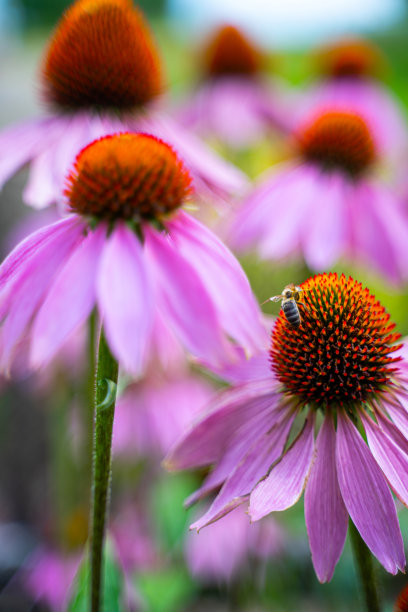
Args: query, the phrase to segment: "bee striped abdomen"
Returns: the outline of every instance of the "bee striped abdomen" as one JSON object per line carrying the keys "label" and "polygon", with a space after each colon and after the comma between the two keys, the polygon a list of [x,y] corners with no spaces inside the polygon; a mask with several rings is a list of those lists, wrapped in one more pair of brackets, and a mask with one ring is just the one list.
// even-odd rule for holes
{"label": "bee striped abdomen", "polygon": [[290,324],[295,327],[299,326],[301,321],[298,306],[294,300],[290,300],[283,303],[282,308],[284,312],[286,318],[289,323]]}

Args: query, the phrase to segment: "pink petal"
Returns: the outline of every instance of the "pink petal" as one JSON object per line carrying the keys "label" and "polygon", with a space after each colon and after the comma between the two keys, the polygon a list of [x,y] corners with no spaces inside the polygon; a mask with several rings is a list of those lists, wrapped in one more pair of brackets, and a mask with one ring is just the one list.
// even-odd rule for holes
{"label": "pink petal", "polygon": [[277,403],[279,396],[270,380],[249,383],[243,386],[227,390],[219,394],[210,405],[207,412],[178,443],[166,459],[166,468],[179,470],[208,465],[216,462],[222,458],[231,441],[232,437],[241,425],[252,419],[257,419],[259,414],[272,409]]}
{"label": "pink petal", "polygon": [[161,138],[173,146],[192,173],[197,192],[199,192],[202,186],[207,186],[212,190],[226,196],[242,193],[249,185],[246,175],[231,164],[220,157],[190,132],[175,123],[168,117],[157,114],[147,122],[147,131]]}
{"label": "pink petal", "polygon": [[102,225],[95,230],[90,232],[59,272],[58,277],[36,317],[32,332],[32,339],[31,362],[34,367],[38,367],[51,359],[66,339],[89,315],[95,303],[95,281],[100,254],[106,237],[106,226]]}
{"label": "pink petal", "polygon": [[372,420],[361,411],[361,418],[366,432],[368,444],[372,454],[386,477],[391,487],[399,499],[406,505],[408,505],[408,455],[400,449]]}
{"label": "pink petal", "polygon": [[380,410],[376,410],[375,414],[379,425],[382,430],[404,453],[408,455],[408,440],[401,432]]}
{"label": "pink petal", "polygon": [[305,259],[309,267],[316,270],[323,270],[333,265],[342,253],[345,247],[346,229],[346,213],[345,202],[346,198],[345,181],[340,174],[334,173],[326,175],[322,174],[319,179],[319,188],[316,192],[313,203],[314,212],[303,223],[302,240]]}
{"label": "pink petal", "polygon": [[151,269],[154,274],[155,284],[157,288],[157,298],[158,308],[167,319],[183,343],[191,353],[204,361],[218,365],[234,358],[233,353],[223,334],[212,297],[208,292],[200,277],[185,257],[178,253],[177,246],[170,237],[166,237],[155,230],[145,227],[145,241],[150,259]]}
{"label": "pink petal", "polygon": [[191,263],[199,275],[215,304],[221,324],[228,334],[237,341],[239,345],[252,351],[256,351],[265,347],[268,341],[268,334],[261,321],[259,308],[254,298],[248,281],[238,261],[233,255],[213,233],[196,220],[186,214],[180,213],[168,226],[179,252]]}
{"label": "pink petal", "polygon": [[30,167],[29,179],[23,193],[23,199],[25,203],[34,208],[39,209],[45,208],[56,201],[58,194],[58,189],[53,174],[52,169],[55,158],[55,143],[36,156],[33,160]]}
{"label": "pink petal", "polygon": [[343,502],[338,484],[335,457],[335,444],[336,436],[331,415],[327,415],[319,432],[316,443],[316,457],[306,486],[304,502],[305,508],[305,518],[314,568],[320,582],[327,582],[331,580],[334,570],[343,548],[347,532],[348,520],[348,514]]}
{"label": "pink petal", "polygon": [[403,544],[394,502],[390,491],[382,473],[369,449],[348,417],[339,410],[337,418],[336,453],[336,460],[338,479],[341,492],[345,505],[356,527],[370,550],[377,558],[387,571],[394,574],[405,566],[405,560]]}
{"label": "pink petal", "polygon": [[43,151],[56,136],[56,127],[58,127],[58,118],[51,117],[33,120],[13,126],[3,131],[0,135],[0,187],[25,164],[31,159]]}
{"label": "pink petal", "polygon": [[286,443],[296,413],[294,411],[272,428],[270,432],[259,438],[249,451],[243,460],[235,466],[207,513],[190,527],[199,529],[218,519],[244,500],[261,478],[265,476],[271,466],[280,456]]}
{"label": "pink petal", "polygon": [[[2,328],[2,345],[1,364],[5,369],[9,364],[13,350],[18,342],[49,287],[52,285],[53,279],[59,268],[77,245],[82,240],[83,224],[79,222],[77,217],[57,223],[36,233],[37,238],[40,233],[45,240],[39,240],[40,246],[33,252],[36,240],[27,239],[24,244],[17,247],[5,262],[4,274],[9,276],[9,284],[5,287],[6,295],[4,302],[1,306],[2,314],[7,308],[7,315]],[[51,228],[55,228],[54,234],[50,232]],[[25,252],[27,257],[20,257]]]}
{"label": "pink petal", "polygon": [[102,316],[103,324],[108,341],[113,352],[125,369],[136,375],[140,374],[143,366],[150,337],[154,315],[154,304],[150,280],[148,276],[143,249],[138,238],[131,230],[121,223],[116,225],[114,230],[104,246],[96,281],[97,299]]}
{"label": "pink petal", "polygon": [[294,505],[301,495],[313,461],[314,441],[314,416],[310,414],[301,432],[289,449],[272,469],[269,475],[257,485],[250,495],[250,502],[249,513],[252,520],[258,520],[271,512],[284,510]]}
{"label": "pink petal", "polygon": [[[258,441],[282,419],[282,412],[287,413],[287,406],[281,404],[279,396],[277,394],[275,398],[275,404],[271,404],[271,397],[265,401],[261,399],[256,407],[256,413],[238,427],[231,435],[227,442],[227,446],[223,455],[220,460],[204,481],[200,488],[187,498],[184,505],[188,506],[194,503],[227,480],[248,453],[248,450]],[[261,403],[264,403],[264,408],[261,408]]]}
{"label": "pink petal", "polygon": [[408,414],[407,410],[408,402],[401,394],[395,401],[391,400],[387,401],[386,406],[387,411],[392,420],[401,433],[408,439]]}

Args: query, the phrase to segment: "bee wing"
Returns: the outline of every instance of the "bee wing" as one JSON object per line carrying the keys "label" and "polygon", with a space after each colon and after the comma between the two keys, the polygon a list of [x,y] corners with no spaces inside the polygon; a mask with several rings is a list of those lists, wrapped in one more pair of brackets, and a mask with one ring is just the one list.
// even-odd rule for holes
{"label": "bee wing", "polygon": [[282,295],[278,295],[269,298],[263,303],[266,303],[267,301],[276,302],[277,302],[283,299],[283,297]]}

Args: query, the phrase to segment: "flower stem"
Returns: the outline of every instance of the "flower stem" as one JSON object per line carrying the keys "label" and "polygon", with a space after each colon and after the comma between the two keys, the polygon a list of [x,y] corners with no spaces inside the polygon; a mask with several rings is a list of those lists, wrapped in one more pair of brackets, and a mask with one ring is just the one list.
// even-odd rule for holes
{"label": "flower stem", "polygon": [[100,336],[95,385],[95,408],[93,442],[92,504],[91,513],[91,536],[90,551],[91,581],[90,608],[91,612],[100,612],[101,605],[103,550],[111,475],[111,452],[112,434],[118,374],[118,363],[112,355],[108,346],[102,328]]}
{"label": "flower stem", "polygon": [[377,582],[375,574],[375,570],[371,553],[364,542],[354,524],[350,520],[349,528],[352,546],[355,562],[357,566],[362,590],[363,590],[367,612],[381,612],[381,608]]}

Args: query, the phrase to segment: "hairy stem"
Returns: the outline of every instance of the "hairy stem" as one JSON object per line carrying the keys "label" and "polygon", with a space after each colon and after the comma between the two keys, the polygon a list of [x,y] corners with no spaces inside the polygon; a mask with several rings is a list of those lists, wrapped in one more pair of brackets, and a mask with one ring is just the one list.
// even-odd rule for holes
{"label": "hairy stem", "polygon": [[363,593],[367,611],[370,612],[381,612],[381,608],[377,582],[371,553],[362,539],[354,524],[350,520],[349,525],[349,529],[354,557],[358,572],[360,581],[361,589]]}
{"label": "hairy stem", "polygon": [[111,454],[112,434],[116,394],[116,387],[118,376],[118,363],[111,354],[102,329],[99,344],[95,386],[95,407],[93,441],[92,501],[91,512],[91,532],[90,553],[91,579],[90,608],[91,612],[100,612],[102,601],[103,548],[104,544],[107,512],[108,507],[111,476]]}

